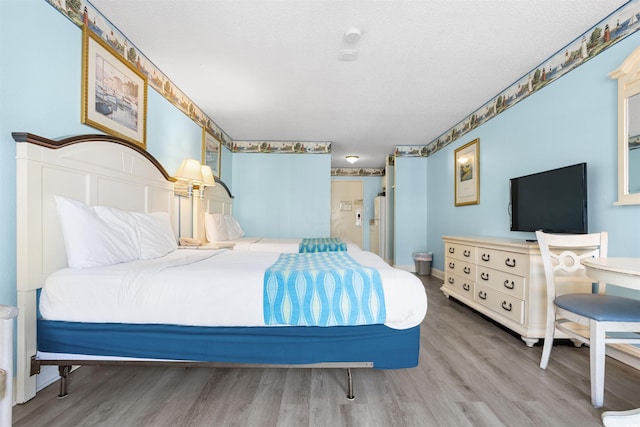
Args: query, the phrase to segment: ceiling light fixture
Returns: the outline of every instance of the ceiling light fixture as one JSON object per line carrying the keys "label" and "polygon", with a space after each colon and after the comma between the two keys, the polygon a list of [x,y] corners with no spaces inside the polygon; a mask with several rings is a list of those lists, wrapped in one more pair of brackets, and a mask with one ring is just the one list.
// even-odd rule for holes
{"label": "ceiling light fixture", "polygon": [[353,155],[348,155],[347,157],[346,155],[346,160],[351,164],[353,164],[359,160],[359,156]]}

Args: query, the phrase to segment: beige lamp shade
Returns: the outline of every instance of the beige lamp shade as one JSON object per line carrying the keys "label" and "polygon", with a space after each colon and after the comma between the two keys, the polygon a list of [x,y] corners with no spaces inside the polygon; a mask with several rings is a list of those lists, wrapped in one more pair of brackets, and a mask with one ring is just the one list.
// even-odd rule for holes
{"label": "beige lamp shade", "polygon": [[210,166],[206,165],[202,165],[201,168],[202,175],[203,177],[203,181],[202,181],[204,186],[215,186],[215,179],[212,173],[212,170]]}
{"label": "beige lamp shade", "polygon": [[196,182],[200,183],[204,181],[200,162],[194,159],[187,158],[183,160],[178,169],[175,176],[176,179],[181,180],[192,182]]}

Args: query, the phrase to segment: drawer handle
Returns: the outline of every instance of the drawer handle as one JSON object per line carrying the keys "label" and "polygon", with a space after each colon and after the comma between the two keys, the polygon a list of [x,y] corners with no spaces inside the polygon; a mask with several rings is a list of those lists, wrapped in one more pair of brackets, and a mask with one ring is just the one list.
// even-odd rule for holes
{"label": "drawer handle", "polygon": [[490,261],[490,254],[483,253],[481,257],[482,260],[486,262]]}
{"label": "drawer handle", "polygon": [[453,277],[449,277],[448,280],[449,283],[452,284],[453,284],[455,280],[454,279]]}
{"label": "drawer handle", "polygon": [[487,295],[486,292],[480,291],[479,291],[478,295],[480,299],[486,300],[487,299]]}
{"label": "drawer handle", "polygon": [[463,270],[463,271],[465,274],[469,274],[471,270],[469,267],[465,266]]}
{"label": "drawer handle", "polygon": [[470,285],[468,283],[464,283],[463,285],[463,289],[466,291],[469,291],[470,289]]}
{"label": "drawer handle", "polygon": [[452,269],[456,268],[455,267],[455,263],[454,262],[450,262],[449,264],[449,268]]}
{"label": "drawer handle", "polygon": [[489,279],[489,274],[485,272],[482,272],[481,275],[482,280],[488,281]]}
{"label": "drawer handle", "polygon": [[513,281],[509,282],[508,278],[504,283],[504,287],[508,289],[513,290],[515,286],[515,283]]}
{"label": "drawer handle", "polygon": [[452,254],[456,251],[455,250],[454,247],[449,247],[448,252]]}
{"label": "drawer handle", "polygon": [[469,250],[465,250],[463,253],[464,256],[466,257],[470,257],[470,252]]}
{"label": "drawer handle", "polygon": [[516,261],[515,259],[511,260],[510,258],[507,258],[505,261],[506,266],[511,267],[513,267],[512,268],[516,266]]}
{"label": "drawer handle", "polygon": [[506,301],[503,301],[501,305],[504,310],[508,311],[512,311],[512,303],[508,303],[508,307]]}

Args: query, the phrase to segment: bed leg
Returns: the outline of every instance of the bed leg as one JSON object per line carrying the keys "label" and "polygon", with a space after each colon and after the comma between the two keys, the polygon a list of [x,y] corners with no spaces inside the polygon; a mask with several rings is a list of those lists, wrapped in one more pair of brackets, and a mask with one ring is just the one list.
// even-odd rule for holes
{"label": "bed leg", "polygon": [[64,398],[68,396],[68,375],[71,370],[71,365],[58,366],[60,378],[60,389],[58,399]]}
{"label": "bed leg", "polygon": [[348,389],[347,399],[351,401],[355,399],[355,397],[353,393],[353,382],[352,377],[351,368],[347,368]]}

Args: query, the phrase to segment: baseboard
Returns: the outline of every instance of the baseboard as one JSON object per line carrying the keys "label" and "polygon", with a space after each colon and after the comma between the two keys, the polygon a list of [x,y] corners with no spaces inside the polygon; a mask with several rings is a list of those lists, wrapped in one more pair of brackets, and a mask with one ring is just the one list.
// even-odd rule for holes
{"label": "baseboard", "polygon": [[432,267],[431,274],[431,275],[439,279],[444,281],[444,271],[433,268]]}
{"label": "baseboard", "polygon": [[[394,265],[395,268],[413,273],[416,273],[415,265]],[[432,267],[430,276],[431,275],[441,280],[444,280],[444,271],[440,270],[433,268]]]}
{"label": "baseboard", "polygon": [[36,378],[36,393],[48,386],[60,379],[59,371],[57,366],[40,366],[40,372]]}
{"label": "baseboard", "polygon": [[416,272],[415,265],[394,265],[395,268],[413,273],[415,273]]}
{"label": "baseboard", "polygon": [[640,348],[634,345],[630,344],[607,344],[606,354],[611,357],[636,369],[640,369]]}

